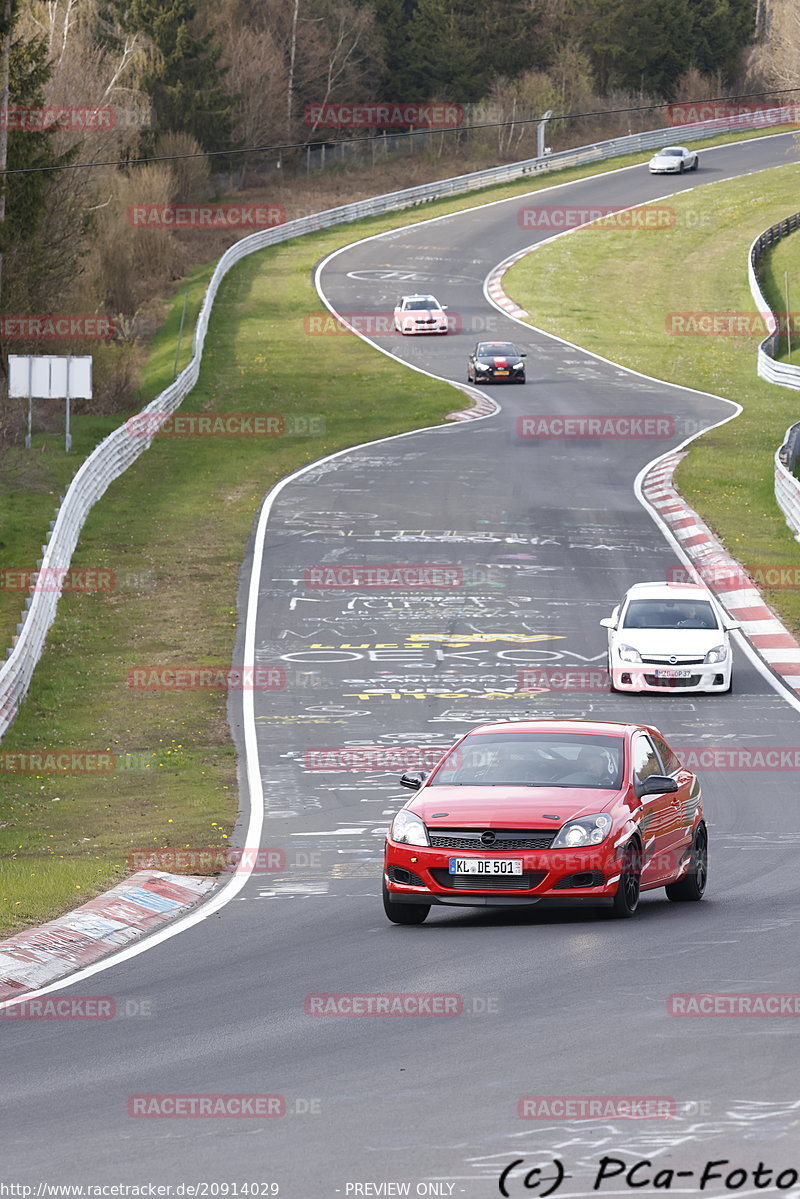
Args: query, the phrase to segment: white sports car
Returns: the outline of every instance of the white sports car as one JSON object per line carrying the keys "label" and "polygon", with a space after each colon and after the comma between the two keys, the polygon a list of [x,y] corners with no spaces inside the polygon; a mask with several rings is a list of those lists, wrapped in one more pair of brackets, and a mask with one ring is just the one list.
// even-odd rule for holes
{"label": "white sports car", "polygon": [[673,146],[664,148],[656,152],[649,162],[649,172],[654,173],[682,173],[687,170],[696,170],[699,163],[699,154],[684,147]]}
{"label": "white sports car", "polygon": [[394,310],[394,319],[395,329],[403,335],[426,333],[446,334],[448,330],[448,321],[446,313],[446,306],[440,305],[435,297],[428,295],[411,295],[402,297]]}
{"label": "white sports car", "polygon": [[674,690],[725,692],[731,688],[732,660],[729,632],[741,626],[728,616],[705,588],[695,584],[661,583],[634,584],[609,618],[599,621],[608,631],[608,668],[612,690],[636,692]]}

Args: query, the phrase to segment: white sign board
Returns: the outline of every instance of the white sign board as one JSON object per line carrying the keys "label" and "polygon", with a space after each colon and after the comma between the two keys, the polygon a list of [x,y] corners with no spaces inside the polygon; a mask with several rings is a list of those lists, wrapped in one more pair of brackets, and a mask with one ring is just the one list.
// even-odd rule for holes
{"label": "white sign board", "polygon": [[29,397],[44,399],[92,398],[92,356],[35,356],[9,355],[9,397]]}

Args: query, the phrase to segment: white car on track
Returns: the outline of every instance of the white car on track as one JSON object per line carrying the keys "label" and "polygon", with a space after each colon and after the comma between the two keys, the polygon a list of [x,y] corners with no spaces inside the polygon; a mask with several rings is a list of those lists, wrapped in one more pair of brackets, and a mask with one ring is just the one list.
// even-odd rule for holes
{"label": "white car on track", "polygon": [[650,173],[682,173],[688,170],[697,170],[699,163],[699,154],[684,147],[673,146],[663,148],[656,152],[648,163]]}
{"label": "white car on track", "polygon": [[608,631],[608,668],[612,690],[641,692],[668,690],[726,692],[732,687],[732,659],[729,632],[740,627],[739,622],[730,618],[705,588],[696,584],[649,582],[633,585],[609,618],[599,621]]}
{"label": "white car on track", "polygon": [[394,319],[395,329],[403,335],[408,335],[425,333],[446,334],[448,329],[447,307],[440,304],[434,296],[419,295],[402,296],[394,310]]}

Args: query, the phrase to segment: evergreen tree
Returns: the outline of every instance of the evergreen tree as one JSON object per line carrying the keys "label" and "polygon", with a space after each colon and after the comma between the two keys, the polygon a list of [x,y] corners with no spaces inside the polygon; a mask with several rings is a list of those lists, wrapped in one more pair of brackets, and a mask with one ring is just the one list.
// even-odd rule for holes
{"label": "evergreen tree", "polygon": [[743,50],[754,37],[756,10],[755,0],[693,0],[691,16],[691,38],[690,47],[693,63],[704,75],[719,72],[726,81],[732,82],[739,72]]}
{"label": "evergreen tree", "polygon": [[[10,273],[6,270],[2,279],[2,311],[28,303],[48,276],[48,254],[42,232],[47,216],[49,195],[56,180],[53,171],[31,168],[56,167],[75,161],[80,149],[79,143],[59,156],[53,145],[54,127],[46,128],[36,127],[33,116],[44,108],[44,88],[50,76],[46,39],[41,36],[27,42],[13,36],[18,9],[15,4],[12,13],[10,60],[8,64],[8,136],[6,168],[11,173],[2,177],[1,185],[5,192],[5,216],[0,225],[0,262],[6,267],[13,251],[14,271]],[[30,170],[30,174],[10,174],[19,170]]]}
{"label": "evergreen tree", "polygon": [[480,98],[484,90],[484,68],[481,56],[481,46],[469,36],[460,6],[452,0],[417,0],[417,7],[408,25],[407,38],[407,60],[395,81],[395,90],[400,89],[398,98],[414,100],[441,99],[469,103]]}
{"label": "evergreen tree", "polygon": [[381,84],[382,99],[390,100],[429,98],[411,95],[407,97],[403,89],[407,86],[404,73],[409,59],[409,29],[411,20],[416,10],[416,0],[376,0],[376,14],[379,26],[383,32],[385,69]]}
{"label": "evergreen tree", "polygon": [[685,69],[692,64],[691,15],[689,0],[596,0],[587,22],[584,47],[590,56],[601,90],[605,91],[614,86],[632,90],[642,90],[669,98],[676,82]]}
{"label": "evergreen tree", "polygon": [[425,100],[435,98],[467,103],[478,101],[485,96],[492,81],[498,75],[514,76],[543,62],[544,50],[537,33],[540,16],[534,0],[377,0],[376,11],[385,39],[386,74],[382,85],[386,99]]}
{"label": "evergreen tree", "polygon": [[196,6],[193,0],[107,0],[103,13],[106,27],[116,25],[126,33],[143,32],[150,38],[156,52],[153,65],[141,80],[141,85],[150,97],[154,106],[156,129],[143,139],[145,151],[150,151],[157,134],[170,132],[185,132],[193,135],[204,149],[212,153],[231,147],[232,103],[223,86],[223,71],[218,64],[219,51],[210,35],[200,35],[195,28]]}

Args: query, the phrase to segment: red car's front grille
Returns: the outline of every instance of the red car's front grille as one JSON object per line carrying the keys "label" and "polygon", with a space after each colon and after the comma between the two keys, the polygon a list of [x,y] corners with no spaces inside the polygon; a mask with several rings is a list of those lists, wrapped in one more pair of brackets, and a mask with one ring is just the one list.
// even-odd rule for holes
{"label": "red car's front grille", "polygon": [[494,842],[487,845],[481,841],[482,830],[429,830],[429,838],[431,847],[466,851],[499,852],[545,849],[550,847],[558,830],[522,830],[492,830],[496,836]]}
{"label": "red car's front grille", "polygon": [[474,892],[483,891],[508,891],[529,890],[538,886],[546,876],[546,871],[534,871],[516,875],[504,875],[498,876],[463,874],[450,874],[446,869],[434,868],[429,872],[440,886],[450,889]]}

